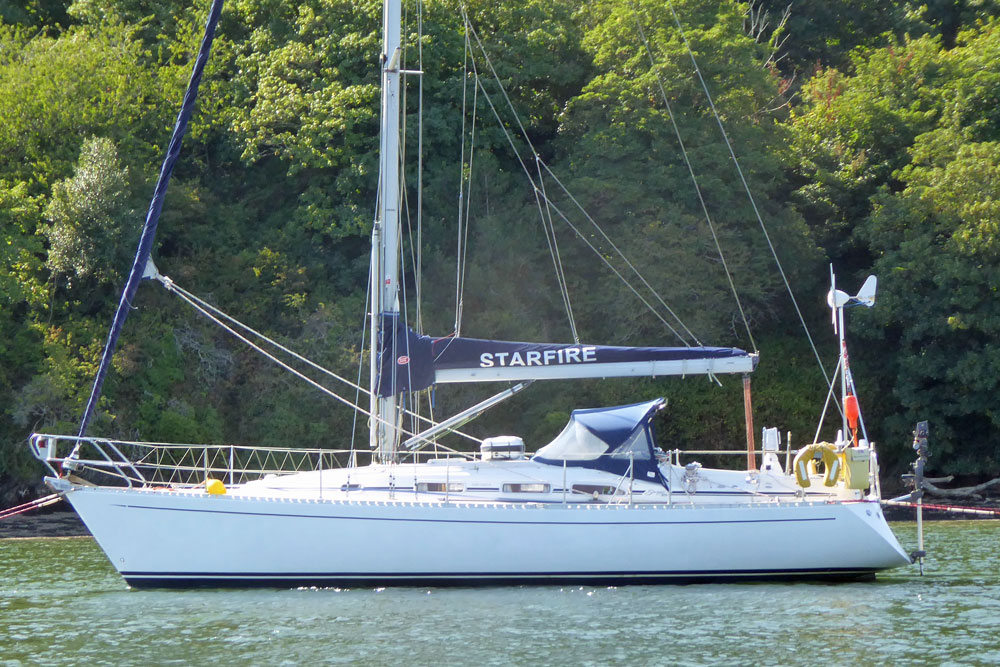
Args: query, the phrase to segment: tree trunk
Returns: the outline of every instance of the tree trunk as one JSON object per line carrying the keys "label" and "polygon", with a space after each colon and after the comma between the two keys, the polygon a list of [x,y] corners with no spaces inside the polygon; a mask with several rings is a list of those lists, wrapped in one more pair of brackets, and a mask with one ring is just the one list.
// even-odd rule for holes
{"label": "tree trunk", "polygon": [[[924,489],[931,495],[939,497],[974,498],[978,499],[983,497],[979,494],[995,487],[1000,487],[1000,477],[999,477],[978,485],[951,489],[943,489],[936,486],[928,479],[924,479]],[[934,480],[938,482],[940,478]]]}

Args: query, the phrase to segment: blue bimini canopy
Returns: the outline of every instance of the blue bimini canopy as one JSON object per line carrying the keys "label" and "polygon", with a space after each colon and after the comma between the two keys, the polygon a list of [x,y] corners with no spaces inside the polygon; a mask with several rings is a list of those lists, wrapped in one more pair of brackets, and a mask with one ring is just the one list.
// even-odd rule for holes
{"label": "blue bimini canopy", "polygon": [[589,468],[610,472],[619,475],[626,475],[630,464],[634,465],[633,476],[639,480],[664,482],[660,476],[654,452],[655,441],[651,421],[656,412],[664,407],[666,400],[659,398],[652,401],[624,406],[574,410],[566,427],[552,442],[537,451],[532,460],[547,464]]}

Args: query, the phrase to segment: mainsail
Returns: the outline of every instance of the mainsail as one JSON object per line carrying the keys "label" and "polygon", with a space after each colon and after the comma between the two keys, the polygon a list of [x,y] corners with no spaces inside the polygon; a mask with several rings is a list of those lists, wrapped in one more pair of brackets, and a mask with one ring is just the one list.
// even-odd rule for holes
{"label": "mainsail", "polygon": [[419,335],[402,324],[397,314],[383,314],[382,334],[378,352],[378,396],[387,396],[424,389],[438,383],[448,383],[618,377],[743,373],[753,372],[758,357],[741,349],[722,347],[625,347],[601,345],[518,342],[459,337],[437,338]]}

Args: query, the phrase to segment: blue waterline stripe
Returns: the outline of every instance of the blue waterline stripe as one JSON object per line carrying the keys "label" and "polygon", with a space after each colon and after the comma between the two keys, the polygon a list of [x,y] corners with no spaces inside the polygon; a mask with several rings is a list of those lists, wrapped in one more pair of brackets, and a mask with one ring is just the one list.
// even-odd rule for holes
{"label": "blue waterline stripe", "polygon": [[836,517],[797,518],[777,519],[677,521],[641,521],[633,522],[611,521],[533,521],[437,519],[380,517],[350,516],[325,516],[278,513],[248,512],[179,508],[170,508],[125,504],[113,504],[112,506],[128,509],[140,509],[157,511],[220,514],[242,516],[339,520],[378,521],[428,523],[491,524],[536,525],[576,525],[580,526],[599,525],[634,526],[663,525],[698,525],[721,524],[777,523],[801,522],[836,521]]}

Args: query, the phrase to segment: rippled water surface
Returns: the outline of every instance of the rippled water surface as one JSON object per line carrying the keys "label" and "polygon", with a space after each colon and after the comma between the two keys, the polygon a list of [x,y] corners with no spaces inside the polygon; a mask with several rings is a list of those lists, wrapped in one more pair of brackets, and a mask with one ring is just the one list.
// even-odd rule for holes
{"label": "rippled water surface", "polygon": [[[930,555],[922,578],[915,567],[882,574],[874,584],[769,584],[602,587],[528,587],[460,589],[242,590],[141,591],[128,589],[91,538],[0,540],[0,665],[67,664],[370,664],[570,665],[641,664],[820,664],[824,665],[889,664],[1000,664],[1000,522],[992,521],[927,523],[926,547]],[[915,525],[892,524],[907,550],[915,548]]]}

